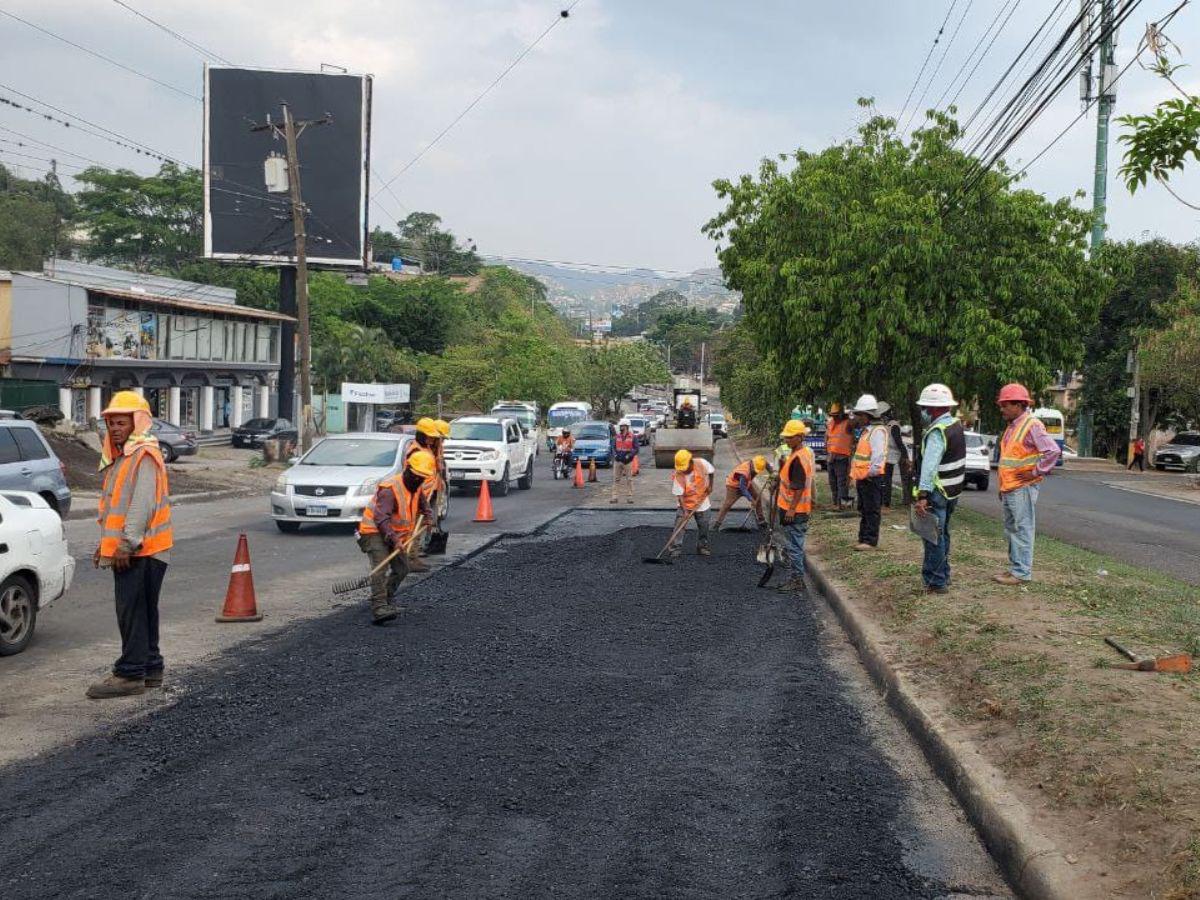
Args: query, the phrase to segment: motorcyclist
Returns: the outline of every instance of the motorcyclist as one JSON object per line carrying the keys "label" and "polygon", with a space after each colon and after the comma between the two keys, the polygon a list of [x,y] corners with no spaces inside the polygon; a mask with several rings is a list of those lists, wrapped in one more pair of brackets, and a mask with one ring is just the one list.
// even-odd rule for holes
{"label": "motorcyclist", "polygon": [[564,471],[570,461],[574,446],[574,439],[569,428],[564,427],[560,435],[556,440],[555,445],[555,465],[557,466],[561,463]]}

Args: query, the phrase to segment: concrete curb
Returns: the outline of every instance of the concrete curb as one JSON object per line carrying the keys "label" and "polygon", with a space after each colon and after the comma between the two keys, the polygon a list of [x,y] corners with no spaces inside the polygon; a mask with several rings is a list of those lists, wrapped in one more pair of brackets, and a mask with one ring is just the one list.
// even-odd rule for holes
{"label": "concrete curb", "polygon": [[1057,845],[1036,828],[1032,814],[1009,789],[1003,774],[984,759],[973,746],[951,739],[942,725],[950,718],[938,703],[919,697],[908,679],[894,668],[883,649],[885,634],[832,584],[818,562],[809,556],[808,561],[810,576],[846,631],[863,664],[926,757],[935,772],[959,802],[984,843],[1017,894],[1030,900],[1073,900],[1084,895],[1076,881],[1076,872]]}

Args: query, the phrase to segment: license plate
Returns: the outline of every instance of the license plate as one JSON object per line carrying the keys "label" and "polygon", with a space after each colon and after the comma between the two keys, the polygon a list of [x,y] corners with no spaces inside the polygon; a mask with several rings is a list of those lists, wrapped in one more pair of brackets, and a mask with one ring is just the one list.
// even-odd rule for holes
{"label": "license plate", "polygon": [[451,469],[448,473],[450,478],[458,479],[465,478],[468,473],[464,470],[457,470]]}
{"label": "license plate", "polygon": [[307,515],[312,516],[328,516],[330,509],[324,505],[314,505],[310,504],[307,508]]}

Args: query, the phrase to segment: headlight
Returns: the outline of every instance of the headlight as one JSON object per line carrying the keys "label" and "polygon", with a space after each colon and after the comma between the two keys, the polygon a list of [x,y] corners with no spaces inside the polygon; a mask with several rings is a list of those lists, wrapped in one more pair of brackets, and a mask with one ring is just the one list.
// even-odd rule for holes
{"label": "headlight", "polygon": [[285,494],[287,490],[287,484],[286,475],[282,474],[277,479],[274,486],[274,491],[277,493]]}
{"label": "headlight", "polygon": [[356,490],[356,494],[360,495],[370,495],[374,494],[378,486],[380,479],[377,478],[373,479],[369,479],[360,484]]}
{"label": "headlight", "polygon": [[498,460],[500,457],[499,451],[493,449],[489,450],[483,451],[478,458],[481,461],[485,462]]}

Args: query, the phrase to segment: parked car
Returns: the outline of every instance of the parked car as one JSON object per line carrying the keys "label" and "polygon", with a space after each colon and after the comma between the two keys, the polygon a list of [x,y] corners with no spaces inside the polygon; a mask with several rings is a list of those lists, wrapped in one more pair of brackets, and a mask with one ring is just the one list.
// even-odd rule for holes
{"label": "parked car", "polygon": [[571,461],[572,466],[577,459],[586,467],[593,459],[599,467],[611,467],[613,463],[612,427],[608,422],[598,421],[589,421],[576,424],[571,432],[575,440]]}
{"label": "parked car", "polygon": [[977,490],[985,491],[989,488],[991,466],[990,462],[992,443],[988,436],[973,432],[967,431],[965,435],[966,450],[964,487],[973,485]]}
{"label": "parked car", "polygon": [[621,419],[618,425],[623,424],[627,424],[634,435],[637,439],[639,444],[643,446],[648,444],[650,440],[651,426],[651,421],[648,417],[640,415],[633,415]]}
{"label": "parked car", "polygon": [[376,411],[374,424],[376,431],[388,431],[392,426],[400,423],[404,416],[402,412],[395,410],[384,409]]}
{"label": "parked car", "polygon": [[1177,470],[1187,472],[1200,471],[1200,432],[1180,432],[1169,443],[1158,448],[1154,456],[1154,467],[1159,470]]}
{"label": "parked car", "polygon": [[261,447],[266,440],[298,441],[298,430],[289,420],[282,418],[254,418],[232,429],[232,442],[234,447],[245,447],[254,448]]}
{"label": "parked car", "polygon": [[509,417],[487,416],[464,416],[450,422],[451,433],[444,446],[444,457],[450,486],[466,488],[486,480],[491,484],[490,492],[502,497],[508,493],[512,479],[516,478],[518,487],[523,490],[531,489],[534,475],[536,452],[532,436],[524,431],[516,419]]}
{"label": "parked car", "polygon": [[350,433],[326,436],[317,443],[278,478],[271,492],[271,516],[280,531],[295,534],[305,522],[357,523],[381,480],[400,471],[403,463],[403,452],[411,437],[407,435],[387,433]]}
{"label": "parked car", "polygon": [[164,420],[155,418],[150,433],[158,439],[163,458],[167,462],[173,462],[181,456],[197,455],[199,445],[197,432],[183,429]]}
{"label": "parked car", "polygon": [[33,636],[39,611],[64,594],[72,583],[75,566],[64,535],[62,519],[41,494],[30,491],[2,490],[0,494],[0,558],[0,656],[15,655],[26,648]]}
{"label": "parked car", "polygon": [[709,413],[706,418],[707,422],[712,430],[714,437],[728,437],[727,421],[725,415],[721,413]]}
{"label": "parked car", "polygon": [[41,496],[50,508],[65,518],[70,511],[72,496],[66,481],[65,469],[34,422],[20,419],[0,419],[0,489],[33,492]]}

